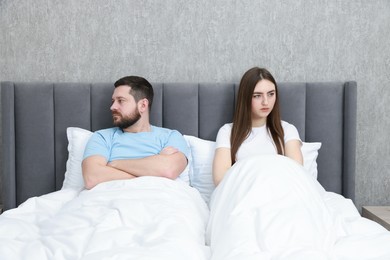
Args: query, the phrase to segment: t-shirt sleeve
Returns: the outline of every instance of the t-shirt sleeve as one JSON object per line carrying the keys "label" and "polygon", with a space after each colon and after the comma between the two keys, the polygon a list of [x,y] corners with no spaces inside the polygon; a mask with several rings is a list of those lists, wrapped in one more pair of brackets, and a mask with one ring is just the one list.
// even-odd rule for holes
{"label": "t-shirt sleeve", "polygon": [[286,143],[291,140],[298,140],[301,142],[302,142],[299,135],[297,128],[293,125],[286,122],[283,122],[282,124],[284,131],[284,139],[285,143]]}
{"label": "t-shirt sleeve", "polygon": [[91,136],[86,145],[84,152],[83,159],[87,158],[87,157],[95,155],[99,155],[105,157],[108,162],[110,154],[110,149],[107,144],[107,142],[102,134],[98,132],[94,132]]}
{"label": "t-shirt sleeve", "polygon": [[231,124],[226,124],[220,128],[217,135],[216,140],[216,148],[231,148],[230,140],[231,130]]}
{"label": "t-shirt sleeve", "polygon": [[168,138],[167,142],[163,148],[171,146],[176,148],[180,151],[188,158],[189,158],[189,151],[190,151],[186,141],[185,140],[182,134],[176,130],[172,130]]}

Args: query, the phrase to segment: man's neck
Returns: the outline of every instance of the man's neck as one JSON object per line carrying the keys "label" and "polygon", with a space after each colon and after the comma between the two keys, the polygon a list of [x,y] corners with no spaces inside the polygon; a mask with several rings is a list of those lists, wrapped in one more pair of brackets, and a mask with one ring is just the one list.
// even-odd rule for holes
{"label": "man's neck", "polygon": [[151,132],[151,124],[148,122],[143,123],[139,122],[125,129],[123,129],[124,132],[133,133],[147,132]]}

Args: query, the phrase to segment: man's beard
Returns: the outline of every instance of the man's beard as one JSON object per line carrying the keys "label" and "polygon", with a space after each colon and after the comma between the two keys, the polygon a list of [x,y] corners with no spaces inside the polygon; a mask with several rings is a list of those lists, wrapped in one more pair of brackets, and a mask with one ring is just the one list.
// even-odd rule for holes
{"label": "man's beard", "polygon": [[135,110],[133,113],[127,116],[121,116],[121,115],[117,113],[113,113],[113,117],[114,116],[122,117],[120,119],[116,120],[114,120],[114,126],[116,126],[122,129],[122,130],[127,128],[131,126],[137,122],[141,117],[141,115],[138,110]]}

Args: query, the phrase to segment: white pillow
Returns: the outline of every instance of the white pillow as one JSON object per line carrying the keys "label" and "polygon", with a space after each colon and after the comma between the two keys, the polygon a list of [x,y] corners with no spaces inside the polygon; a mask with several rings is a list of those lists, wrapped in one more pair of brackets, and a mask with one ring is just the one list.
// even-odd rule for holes
{"label": "white pillow", "polygon": [[76,127],[67,127],[68,149],[68,159],[66,165],[66,169],[65,176],[63,184],[62,189],[71,189],[82,190],[84,187],[84,181],[83,181],[81,164],[85,147],[89,139],[93,132],[80,128]]}
{"label": "white pillow", "polygon": [[[210,199],[211,195],[215,188],[212,175],[212,166],[215,149],[215,142],[206,140],[193,136],[183,135],[191,149],[192,158],[190,174],[190,185],[195,188],[198,189],[204,200],[208,203]],[[317,165],[316,160],[318,156],[318,151],[322,144],[318,142],[309,143],[304,141],[301,149],[304,161],[304,167],[310,174],[313,178],[317,178]]]}
{"label": "white pillow", "polygon": [[199,191],[203,199],[208,203],[210,199],[211,194],[215,188],[212,175],[212,165],[214,156],[215,148],[215,142],[206,140],[192,136],[183,135],[191,149],[192,158],[190,174],[190,185],[195,188]]}
{"label": "white pillow", "polygon": [[[67,127],[68,149],[68,159],[66,165],[66,169],[65,176],[63,184],[62,189],[73,189],[80,190],[84,188],[84,183],[82,175],[82,170],[81,165],[83,157],[85,147],[89,139],[93,132],[77,127]],[[185,170],[180,174],[179,179],[189,184],[189,176],[190,164],[188,164]]]}
{"label": "white pillow", "polygon": [[321,147],[322,143],[318,142],[303,142],[301,149],[303,155],[304,165],[303,167],[306,169],[313,178],[317,179],[318,172],[317,168],[317,164],[316,160],[318,156],[318,151]]}

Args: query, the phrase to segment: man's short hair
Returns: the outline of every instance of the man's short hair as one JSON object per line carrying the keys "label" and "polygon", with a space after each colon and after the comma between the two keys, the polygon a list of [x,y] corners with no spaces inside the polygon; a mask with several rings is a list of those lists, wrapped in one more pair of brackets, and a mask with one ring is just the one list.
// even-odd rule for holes
{"label": "man's short hair", "polygon": [[137,76],[127,76],[122,78],[121,78],[114,83],[115,88],[119,86],[125,85],[130,87],[130,91],[129,92],[134,98],[136,102],[137,102],[145,97],[148,101],[150,111],[152,105],[154,94],[153,88],[152,86],[145,78]]}

